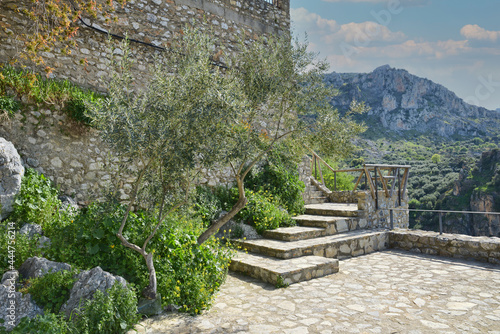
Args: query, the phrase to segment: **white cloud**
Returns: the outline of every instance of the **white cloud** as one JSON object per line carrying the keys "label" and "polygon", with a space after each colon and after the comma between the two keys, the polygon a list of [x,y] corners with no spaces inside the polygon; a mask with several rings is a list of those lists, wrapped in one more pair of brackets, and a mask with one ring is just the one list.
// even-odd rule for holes
{"label": "white cloud", "polygon": [[465,25],[460,31],[461,35],[468,39],[487,40],[493,41],[500,40],[500,31],[489,31],[475,24],[474,25],[468,24],[470,25]]}
{"label": "white cloud", "polygon": [[291,8],[291,15],[292,21],[299,32],[306,31],[311,40],[328,44],[338,44],[342,42],[350,43],[356,46],[365,46],[369,45],[373,42],[399,42],[405,39],[405,34],[401,32],[394,32],[385,26],[375,22],[369,21],[358,23],[353,22],[341,25],[334,20],[323,19],[319,14],[309,12],[306,8],[301,8],[295,9]]}

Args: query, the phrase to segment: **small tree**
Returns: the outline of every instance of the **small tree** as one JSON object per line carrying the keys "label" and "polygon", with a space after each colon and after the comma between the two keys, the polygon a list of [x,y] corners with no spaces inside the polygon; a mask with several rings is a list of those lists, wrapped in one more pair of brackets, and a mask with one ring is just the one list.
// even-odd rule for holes
{"label": "small tree", "polygon": [[[90,116],[103,136],[122,157],[139,162],[137,174],[126,213],[117,234],[123,245],[140,253],[146,261],[150,277],[149,286],[142,292],[146,297],[155,298],[157,285],[152,253],[147,251],[147,246],[168,214],[186,202],[195,165],[208,166],[216,162],[220,165],[230,164],[239,193],[239,199],[230,211],[220,218],[198,237],[198,244],[202,243],[246,206],[244,180],[250,170],[281,142],[286,141],[300,154],[304,149],[304,144],[318,148],[330,155],[344,156],[353,149],[352,138],[364,129],[350,118],[350,113],[342,117],[329,103],[335,91],[323,83],[322,74],[327,67],[325,62],[315,60],[314,55],[306,51],[306,46],[292,41],[288,35],[268,39],[260,38],[250,45],[241,42],[239,53],[229,59],[230,66],[223,71],[211,61],[216,50],[208,35],[188,28],[165,56],[165,62],[156,62],[148,85],[143,90],[135,91],[129,69],[130,65],[126,52],[109,87],[109,96],[104,103],[93,107]],[[131,243],[124,235],[128,215],[141,193],[158,213],[158,222],[144,241],[142,247]],[[362,112],[364,106],[353,102],[352,112]]]}
{"label": "small tree", "polygon": [[[128,56],[128,48],[125,44],[125,54],[118,64],[109,87],[109,95],[102,103],[90,106],[89,116],[104,138],[124,160],[135,162],[138,167],[127,209],[117,234],[123,245],[141,254],[145,259],[149,272],[150,279],[148,287],[142,292],[144,296],[151,299],[156,298],[157,284],[152,252],[148,252],[147,246],[158,230],[167,215],[186,203],[196,163],[208,165],[218,160],[218,148],[225,138],[226,124],[232,123],[232,119],[237,113],[239,99],[233,96],[233,92],[238,92],[230,78],[221,74],[218,68],[212,66],[211,60],[213,45],[207,36],[188,29],[172,47],[176,52],[164,53],[164,61],[156,61],[150,73],[151,77],[147,87],[137,91],[130,70],[131,62]],[[149,204],[157,214],[157,224],[153,227],[142,245],[134,245],[123,235],[129,213],[138,202],[140,198],[143,205]]]}
{"label": "small tree", "polygon": [[434,154],[431,158],[432,162],[436,164],[439,164],[437,163],[441,162],[441,155],[437,154]]}
{"label": "small tree", "polygon": [[307,45],[291,39],[289,35],[284,34],[278,37],[261,37],[249,45],[241,43],[239,52],[231,58],[232,66],[228,74],[240,84],[241,94],[237,95],[245,100],[240,103],[245,106],[228,135],[226,161],[230,164],[239,192],[239,199],[230,211],[215,222],[197,239],[200,244],[206,240],[242,209],[246,204],[247,200],[245,195],[244,180],[252,168],[264,158],[265,154],[273,150],[278,143],[287,141],[289,146],[295,148],[297,154],[303,154],[304,146],[315,147],[330,156],[345,157],[355,148],[351,140],[365,129],[350,118],[351,114],[364,111],[366,106],[353,101],[350,111],[343,117],[331,106],[330,101],[337,93],[333,88],[324,83],[323,76],[328,67],[326,62],[316,60],[316,55],[307,51]]}

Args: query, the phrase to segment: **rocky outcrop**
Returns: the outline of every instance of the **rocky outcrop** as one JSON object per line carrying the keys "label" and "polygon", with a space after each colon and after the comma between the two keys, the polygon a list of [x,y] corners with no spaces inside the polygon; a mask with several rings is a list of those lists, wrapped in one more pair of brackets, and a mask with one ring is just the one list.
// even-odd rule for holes
{"label": "rocky outcrop", "polygon": [[71,271],[71,265],[64,263],[56,262],[48,260],[44,258],[34,257],[30,257],[20,266],[19,271],[20,275],[24,278],[32,278],[41,277],[50,272],[56,272],[64,270]]}
{"label": "rocky outcrop", "polygon": [[69,318],[72,313],[78,313],[78,311],[85,301],[92,299],[97,290],[104,292],[112,287],[116,283],[120,284],[126,288],[127,283],[124,278],[110,274],[109,272],[104,271],[99,267],[94,267],[96,268],[79,273],[76,278],[77,279],[72,288],[70,294],[68,301],[61,307],[61,311]]}
{"label": "rocky outcrop", "polygon": [[18,325],[21,319],[25,317],[34,318],[37,314],[43,315],[43,310],[33,302],[30,294],[25,295],[20,292],[15,292],[15,285],[6,285],[0,284],[0,319],[5,320],[0,325],[9,330]]}
{"label": "rocky outcrop", "polygon": [[[332,73],[325,76],[325,81],[340,90],[340,94],[332,99],[331,103],[341,111],[347,110],[352,100],[364,101],[372,108],[363,118],[370,117],[370,125],[396,131],[415,130],[422,133],[431,132],[441,137],[462,136],[480,136],[497,131],[500,126],[500,113],[480,107],[468,104],[444,87],[429,80],[415,76],[402,69],[395,69],[386,64],[369,73]],[[379,121],[375,125],[372,120]]]}
{"label": "rocky outcrop", "polygon": [[22,164],[21,159],[16,149],[12,143],[0,137],[0,216],[0,220],[6,217],[13,210],[12,205],[15,197],[20,190],[21,184],[21,180],[24,174],[24,168]]}
{"label": "rocky outcrop", "polygon": [[[473,168],[467,167],[462,168],[458,179],[455,183],[451,194],[444,195],[441,206],[451,210],[461,210],[477,212],[500,212],[500,149],[493,149],[495,150],[483,152],[481,157]],[[447,215],[445,225],[447,233],[460,233],[478,236],[495,236],[500,237],[500,215],[486,214],[458,214],[454,215]],[[466,207],[462,206],[464,202],[468,203]]]}

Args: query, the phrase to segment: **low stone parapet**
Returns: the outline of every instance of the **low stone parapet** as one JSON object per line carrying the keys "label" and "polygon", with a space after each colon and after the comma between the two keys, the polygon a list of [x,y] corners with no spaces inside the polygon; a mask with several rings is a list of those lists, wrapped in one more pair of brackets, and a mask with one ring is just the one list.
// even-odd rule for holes
{"label": "low stone parapet", "polygon": [[458,258],[469,259],[497,264],[500,264],[500,238],[494,237],[476,237],[458,234],[440,234],[436,232],[400,229],[401,230],[394,230],[389,232],[389,247],[398,249],[427,254]]}

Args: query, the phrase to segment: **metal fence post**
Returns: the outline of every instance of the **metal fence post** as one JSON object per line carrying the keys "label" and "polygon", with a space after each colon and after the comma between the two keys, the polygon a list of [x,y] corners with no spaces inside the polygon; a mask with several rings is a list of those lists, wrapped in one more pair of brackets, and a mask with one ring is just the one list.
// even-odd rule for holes
{"label": "metal fence post", "polygon": [[439,216],[439,228],[440,234],[443,234],[442,218],[442,213],[440,211]]}

